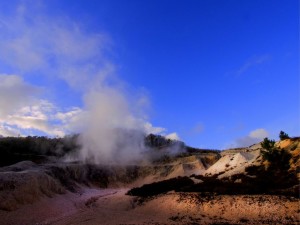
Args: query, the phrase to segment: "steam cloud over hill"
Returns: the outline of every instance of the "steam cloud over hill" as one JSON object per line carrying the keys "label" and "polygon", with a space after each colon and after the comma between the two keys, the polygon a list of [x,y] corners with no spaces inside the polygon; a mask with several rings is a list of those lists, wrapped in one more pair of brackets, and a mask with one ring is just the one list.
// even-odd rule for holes
{"label": "steam cloud over hill", "polygon": [[[58,17],[49,17],[43,14],[38,6],[20,4],[12,16],[1,15],[0,38],[0,58],[11,71],[16,71],[16,75],[6,74],[1,75],[1,80],[8,81],[1,84],[2,93],[0,97],[0,105],[5,106],[10,105],[11,107],[1,107],[0,112],[0,134],[14,136],[27,134],[33,130],[51,136],[56,135],[61,136],[71,133],[81,133],[79,140],[82,150],[79,155],[81,160],[108,161],[114,160],[118,154],[119,159],[126,162],[139,158],[140,152],[145,150],[143,139],[143,133],[162,132],[164,128],[154,127],[146,120],[147,116],[145,110],[148,101],[146,96],[126,88],[126,83],[118,77],[116,67],[111,56],[113,51],[111,38],[105,33],[88,32],[81,25],[67,19]],[[63,109],[53,103],[47,99],[46,91],[33,85],[28,85],[22,78],[26,76],[35,76],[30,74],[37,74],[52,82],[62,83],[63,87],[58,87],[70,90],[82,99],[82,107],[73,106]],[[12,97],[17,104],[8,104]],[[66,96],[55,96],[60,99]],[[29,87],[33,90],[28,92]],[[17,86],[21,88],[10,88]]]}

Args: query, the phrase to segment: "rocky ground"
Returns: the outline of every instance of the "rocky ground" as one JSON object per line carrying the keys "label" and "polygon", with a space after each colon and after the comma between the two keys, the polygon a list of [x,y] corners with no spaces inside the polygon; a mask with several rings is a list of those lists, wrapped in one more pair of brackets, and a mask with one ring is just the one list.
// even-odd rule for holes
{"label": "rocky ground", "polygon": [[300,224],[299,192],[300,142],[299,137],[278,142],[276,145],[290,152],[292,156],[290,160],[290,170],[283,172],[265,169],[266,165],[261,156],[259,145],[253,145],[248,148],[232,149],[223,152],[187,153],[181,154],[176,157],[163,157],[155,161],[137,165],[95,165],[76,162],[71,163],[50,161],[39,163],[24,161],[0,168],[0,224],[44,225],[89,224],[222,224]]}
{"label": "rocky ground", "polygon": [[179,193],[171,192],[152,197],[144,198],[125,195],[128,189],[87,189],[80,193],[68,193],[64,195],[57,195],[52,198],[45,198],[38,202],[23,207],[11,212],[4,211],[0,211],[1,224],[13,225],[14,224],[65,225],[78,224],[82,225],[103,224],[122,224],[126,225],[143,224],[194,224],[260,224],[300,224],[299,212],[299,202],[297,198],[290,197],[263,195],[239,195],[235,196],[221,195],[208,195],[196,193]]}

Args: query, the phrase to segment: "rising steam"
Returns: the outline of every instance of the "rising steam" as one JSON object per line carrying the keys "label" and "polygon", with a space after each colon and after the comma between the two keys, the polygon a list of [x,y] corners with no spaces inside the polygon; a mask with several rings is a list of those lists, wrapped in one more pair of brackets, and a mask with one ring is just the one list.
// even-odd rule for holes
{"label": "rising steam", "polygon": [[[74,111],[59,110],[56,104],[48,100],[46,95],[35,100],[44,100],[51,105],[51,109],[37,112],[26,111],[26,116],[21,115],[23,120],[19,120],[12,125],[18,128],[41,130],[40,126],[35,125],[42,123],[44,129],[41,131],[53,136],[53,126],[57,129],[56,134],[80,133],[79,139],[81,150],[78,156],[80,160],[98,162],[129,162],[140,158],[140,153],[145,150],[144,141],[144,133],[158,133],[165,130],[161,128],[156,128],[151,125],[140,112],[140,105],[134,103],[140,101],[129,98],[124,89],[124,83],[116,74],[116,69],[110,53],[113,52],[111,46],[112,41],[106,33],[95,33],[86,29],[82,25],[64,17],[47,16],[38,6],[21,3],[10,16],[0,14],[0,59],[11,71],[15,71],[19,77],[25,78],[34,74],[47,77],[48,82],[63,82],[71,92],[81,95],[82,107],[67,106]],[[65,96],[54,96],[62,100]]]}
{"label": "rising steam", "polygon": [[82,127],[80,138],[80,144],[82,148],[80,152],[80,158],[84,160],[91,161],[98,163],[108,162],[129,163],[140,158],[141,152],[145,150],[144,141],[144,133],[145,133],[143,120],[136,118],[131,110],[127,100],[119,89],[108,87],[103,87],[99,89],[91,91],[85,94],[84,101],[86,110],[79,121]]}

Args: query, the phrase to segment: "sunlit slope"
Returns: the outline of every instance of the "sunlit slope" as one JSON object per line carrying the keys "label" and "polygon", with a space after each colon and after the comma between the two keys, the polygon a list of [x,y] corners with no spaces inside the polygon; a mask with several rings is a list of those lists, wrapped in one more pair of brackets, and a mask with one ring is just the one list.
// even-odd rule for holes
{"label": "sunlit slope", "polygon": [[[221,152],[222,157],[214,164],[205,171],[205,175],[216,175],[218,174],[220,178],[225,177],[231,176],[235,174],[244,173],[246,168],[250,166],[258,166],[264,164],[267,168],[268,163],[263,160],[261,153],[262,148],[259,142],[257,144],[244,148],[231,149],[225,150]],[[290,153],[292,157],[289,162],[290,166],[289,172],[296,172],[299,179],[300,179],[300,137],[295,138],[291,138],[284,140],[276,142],[275,146]]]}

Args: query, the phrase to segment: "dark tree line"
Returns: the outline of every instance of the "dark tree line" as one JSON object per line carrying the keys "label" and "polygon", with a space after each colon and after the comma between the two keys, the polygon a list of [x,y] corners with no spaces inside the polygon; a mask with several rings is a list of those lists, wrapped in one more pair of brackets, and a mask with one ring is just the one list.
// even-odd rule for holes
{"label": "dark tree line", "polygon": [[63,138],[51,138],[42,136],[14,137],[0,137],[0,166],[9,165],[24,160],[39,161],[44,159],[48,156],[52,156],[61,157],[68,153],[74,152],[79,149],[78,140],[77,142],[78,135],[74,135],[70,136],[67,136]]}
{"label": "dark tree line", "polygon": [[149,134],[149,135],[145,137],[145,145],[149,147],[163,147],[171,145],[180,145],[184,146],[184,143],[182,142],[181,141],[168,139],[163,136],[159,135]]}

